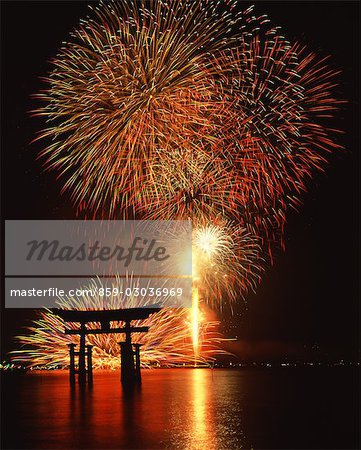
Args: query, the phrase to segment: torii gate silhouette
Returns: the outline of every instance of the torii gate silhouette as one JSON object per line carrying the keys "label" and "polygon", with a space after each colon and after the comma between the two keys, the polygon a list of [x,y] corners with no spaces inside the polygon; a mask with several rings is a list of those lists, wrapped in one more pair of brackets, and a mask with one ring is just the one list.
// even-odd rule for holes
{"label": "torii gate silhouette", "polygon": [[[147,318],[152,314],[162,310],[156,305],[150,307],[110,310],[88,310],[87,311],[54,309],[54,313],[60,317],[67,323],[79,323],[81,328],[75,329],[65,329],[65,334],[76,335],[80,335],[80,344],[78,353],[75,350],[77,344],[68,344],[69,348],[70,364],[69,369],[70,383],[74,385],[76,373],[78,376],[78,380],[79,384],[92,383],[92,345],[85,345],[85,336],[91,334],[100,334],[125,333],[125,341],[119,343],[120,347],[121,365],[121,380],[123,384],[128,385],[141,381],[140,360],[140,348],[141,344],[135,344],[131,342],[131,333],[138,332],[148,332],[150,328],[145,326],[137,327],[131,326],[131,321],[136,320],[143,320]],[[114,321],[124,322],[126,326],[118,328],[111,328],[109,323]],[[101,324],[100,328],[87,329],[86,323],[97,322]],[[78,355],[78,369],[76,369],[75,358]]]}

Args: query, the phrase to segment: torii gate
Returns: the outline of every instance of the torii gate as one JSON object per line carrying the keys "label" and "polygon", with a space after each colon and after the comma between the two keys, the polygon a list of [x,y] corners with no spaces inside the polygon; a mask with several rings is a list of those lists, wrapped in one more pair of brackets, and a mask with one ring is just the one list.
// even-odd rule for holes
{"label": "torii gate", "polygon": [[[81,328],[75,329],[65,329],[65,334],[76,335],[80,335],[80,341],[79,352],[75,351],[76,344],[69,344],[70,366],[70,383],[75,384],[75,375],[78,374],[78,381],[81,385],[87,382],[92,384],[92,345],[85,345],[85,336],[89,334],[100,334],[125,333],[125,341],[119,343],[121,352],[121,380],[123,384],[131,384],[135,382],[140,382],[141,378],[140,365],[140,348],[141,344],[135,344],[131,342],[131,333],[138,332],[148,332],[150,328],[145,326],[139,327],[131,326],[131,321],[136,320],[143,320],[147,318],[152,314],[161,310],[157,305],[153,307],[110,310],[90,310],[86,311],[57,309],[53,310],[55,314],[61,317],[66,323],[79,323]],[[125,322],[125,326],[120,328],[110,328],[110,322],[115,321]],[[100,328],[87,329],[86,323],[97,322],[101,324]],[[78,356],[78,369],[75,368],[75,356]]]}

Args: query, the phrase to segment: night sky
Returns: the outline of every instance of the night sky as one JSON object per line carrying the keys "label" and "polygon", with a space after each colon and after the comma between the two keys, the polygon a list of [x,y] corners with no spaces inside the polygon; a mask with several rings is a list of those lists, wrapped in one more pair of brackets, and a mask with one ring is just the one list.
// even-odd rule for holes
{"label": "night sky", "polygon": [[[268,14],[273,24],[282,26],[285,34],[291,41],[300,40],[322,55],[332,55],[331,65],[341,69],[339,95],[348,101],[339,114],[336,125],[345,132],[338,140],[345,146],[345,151],[332,155],[325,173],[316,176],[307,194],[303,196],[303,205],[298,213],[290,212],[286,234],[286,252],[278,256],[273,267],[267,271],[257,293],[247,296],[247,304],[241,302],[234,309],[235,314],[232,319],[227,311],[223,313],[226,333],[230,336],[237,336],[240,342],[233,345],[234,351],[246,359],[296,359],[309,358],[325,360],[357,360],[359,313],[358,278],[358,169],[358,69],[357,60],[359,52],[357,35],[358,19],[358,2],[272,2],[256,2],[256,12]],[[39,91],[43,85],[40,77],[46,75],[50,68],[49,60],[56,55],[57,51],[70,32],[87,13],[87,2],[31,2],[2,2],[2,97],[3,219],[75,219],[75,212],[67,194],[60,195],[61,185],[54,173],[44,173],[37,155],[42,148],[42,142],[30,144],[43,125],[42,120],[29,117],[29,111],[37,105],[30,95]],[[32,310],[2,310],[3,343],[2,358],[13,347],[12,337],[35,316]],[[245,9],[251,3],[244,2]]]}

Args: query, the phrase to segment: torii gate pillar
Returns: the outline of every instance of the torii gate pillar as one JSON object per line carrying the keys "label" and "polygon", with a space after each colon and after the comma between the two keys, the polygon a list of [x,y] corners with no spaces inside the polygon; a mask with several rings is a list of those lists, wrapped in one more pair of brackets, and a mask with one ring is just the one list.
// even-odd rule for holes
{"label": "torii gate pillar", "polygon": [[121,363],[121,380],[122,384],[127,385],[137,382],[141,382],[140,363],[140,359],[139,344],[132,344],[131,339],[131,335],[132,329],[130,325],[130,322],[126,322],[124,330],[126,337],[124,342],[119,342],[120,347]]}

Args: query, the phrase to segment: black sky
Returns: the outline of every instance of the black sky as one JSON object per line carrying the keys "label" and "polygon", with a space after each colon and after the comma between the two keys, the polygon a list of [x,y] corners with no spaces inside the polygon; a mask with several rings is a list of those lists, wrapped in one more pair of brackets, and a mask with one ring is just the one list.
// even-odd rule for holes
{"label": "black sky", "polygon": [[[357,359],[359,312],[358,277],[358,211],[359,199],[358,172],[359,168],[358,149],[358,38],[359,8],[357,2],[268,2],[255,2],[257,12],[268,14],[273,24],[280,25],[290,40],[300,40],[322,55],[332,55],[331,64],[341,69],[339,93],[349,102],[340,113],[336,125],[346,133],[340,139],[346,150],[331,157],[326,173],[316,176],[298,214],[291,212],[286,232],[286,253],[279,256],[274,266],[265,275],[257,293],[247,296],[247,309],[242,304],[235,308],[235,315],[232,319],[225,313],[227,331],[250,345],[251,351],[263,345],[262,357],[273,356],[272,347],[282,346],[284,354],[289,349],[309,348],[327,358]],[[38,119],[30,118],[28,112],[36,105],[30,95],[39,91],[43,85],[40,79],[51,69],[49,62],[69,33],[87,13],[87,3],[67,1],[36,2],[2,1],[2,171],[3,219],[70,219],[76,217],[68,196],[60,194],[61,184],[52,173],[44,173],[41,164],[36,158],[42,147],[41,143],[29,144],[44,124]],[[31,311],[2,310],[3,356],[12,346],[11,337],[34,316]],[[251,3],[244,2],[245,8]]]}

